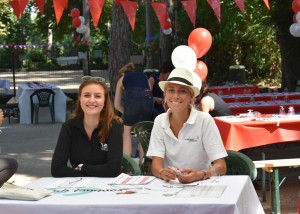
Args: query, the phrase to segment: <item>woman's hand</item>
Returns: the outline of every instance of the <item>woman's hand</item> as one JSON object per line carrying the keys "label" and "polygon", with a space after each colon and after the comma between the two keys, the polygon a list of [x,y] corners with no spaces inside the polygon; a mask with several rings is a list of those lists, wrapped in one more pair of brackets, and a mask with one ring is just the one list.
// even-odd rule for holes
{"label": "woman's hand", "polygon": [[203,176],[205,176],[203,172],[199,172],[192,169],[180,169],[181,173],[176,175],[178,176],[177,177],[181,184],[182,183],[189,183],[201,180],[205,177]]}
{"label": "woman's hand", "polygon": [[167,182],[169,182],[171,180],[175,180],[176,178],[176,173],[173,169],[169,168],[162,168],[159,173],[160,178]]}

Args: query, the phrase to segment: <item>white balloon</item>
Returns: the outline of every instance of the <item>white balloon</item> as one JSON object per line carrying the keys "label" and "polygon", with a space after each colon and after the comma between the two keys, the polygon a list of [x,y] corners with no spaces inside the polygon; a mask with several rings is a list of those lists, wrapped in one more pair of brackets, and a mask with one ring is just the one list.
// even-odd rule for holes
{"label": "white balloon", "polygon": [[76,27],[76,31],[81,34],[84,34],[87,30],[87,26],[86,26],[82,24],[77,28]]}
{"label": "white balloon", "polygon": [[170,29],[164,29],[163,32],[165,35],[168,35],[172,33],[172,28],[168,28]]}
{"label": "white balloon", "polygon": [[293,35],[295,37],[300,37],[300,24],[298,23],[294,23],[290,26],[289,30],[292,36]]}
{"label": "white balloon", "polygon": [[192,85],[196,86],[199,90],[201,90],[202,84],[201,78],[194,72],[192,72],[193,76],[194,84]]}
{"label": "white balloon", "polygon": [[297,11],[296,18],[297,23],[299,23],[300,25],[300,10],[298,13]]}
{"label": "white balloon", "polygon": [[185,68],[190,71],[193,72],[193,71],[196,66],[197,62],[197,58],[196,54],[193,49],[188,46],[184,45],[180,45],[173,50],[171,57],[172,62],[175,68]]}
{"label": "white balloon", "polygon": [[81,24],[82,26],[85,22],[85,18],[83,16],[79,16],[80,22],[81,20]]}

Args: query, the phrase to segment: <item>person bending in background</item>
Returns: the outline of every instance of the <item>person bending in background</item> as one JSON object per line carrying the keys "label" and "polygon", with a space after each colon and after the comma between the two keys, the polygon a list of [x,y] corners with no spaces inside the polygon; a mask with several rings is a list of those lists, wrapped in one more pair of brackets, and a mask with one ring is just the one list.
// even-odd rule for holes
{"label": "person bending in background", "polygon": [[[88,76],[84,76],[83,81],[79,88],[77,103],[74,117],[70,119],[62,126],[54,152],[51,165],[51,172],[53,177],[73,177],[80,176],[103,177],[116,177],[121,171],[121,165],[123,152],[122,135],[122,120],[114,114],[114,111],[106,84],[103,79]],[[69,161],[72,166],[67,166]]]}
{"label": "person bending in background", "polygon": [[202,82],[202,85],[200,93],[200,101],[199,110],[209,113],[212,117],[225,116],[234,115],[232,111],[230,109],[225,101],[219,96],[213,92],[210,92],[206,80]]}
{"label": "person bending in background", "polygon": [[[213,119],[209,114],[196,110],[193,106],[193,100],[199,93],[199,88],[193,85],[194,82],[192,72],[182,68],[175,68],[171,73],[167,81],[162,81],[158,84],[164,92],[166,102],[169,107],[168,111],[157,116],[155,120],[151,135],[147,156],[152,159],[152,171],[153,175],[166,181],[177,179],[182,183],[189,183],[205,179],[212,175],[212,169],[218,169],[219,176],[226,174],[226,165],[224,157],[228,155],[225,149],[218,129]],[[211,162],[214,165],[211,167]]]}
{"label": "person bending in background", "polygon": [[[0,187],[7,181],[12,177],[17,170],[18,166],[18,163],[16,159],[7,157],[1,157],[0,160]],[[1,108],[0,111],[0,126],[1,126],[4,120],[4,114]]]}
{"label": "person bending in background", "polygon": [[[148,80],[146,76],[143,72],[134,72],[134,63],[129,63],[123,67],[127,71],[124,76],[119,79],[117,83],[115,97],[114,102],[116,110],[117,110],[123,114],[124,123],[123,140],[123,153],[124,153],[130,156],[134,156],[132,153],[132,141],[131,130],[133,125],[141,121],[146,121],[153,120],[153,96],[149,84]],[[144,155],[142,149],[141,145],[139,144],[140,159]],[[122,99],[123,101],[123,106],[122,103]]]}
{"label": "person bending in background", "polygon": [[154,100],[154,109],[155,113],[154,117],[155,117],[160,114],[165,112],[164,104],[163,91],[160,89],[159,84],[160,81],[166,81],[168,78],[170,74],[170,73],[174,68],[174,66],[170,60],[168,60],[164,62],[158,73],[156,72],[150,76],[149,80],[150,86],[151,89],[153,94]]}

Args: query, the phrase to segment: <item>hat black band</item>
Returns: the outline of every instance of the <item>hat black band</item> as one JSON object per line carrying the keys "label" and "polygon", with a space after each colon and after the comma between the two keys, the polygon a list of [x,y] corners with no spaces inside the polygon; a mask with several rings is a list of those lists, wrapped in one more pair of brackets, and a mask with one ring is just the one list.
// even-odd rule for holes
{"label": "hat black band", "polygon": [[173,78],[169,78],[168,81],[177,81],[182,82],[188,85],[193,86],[192,83],[185,79],[180,77],[171,77]]}

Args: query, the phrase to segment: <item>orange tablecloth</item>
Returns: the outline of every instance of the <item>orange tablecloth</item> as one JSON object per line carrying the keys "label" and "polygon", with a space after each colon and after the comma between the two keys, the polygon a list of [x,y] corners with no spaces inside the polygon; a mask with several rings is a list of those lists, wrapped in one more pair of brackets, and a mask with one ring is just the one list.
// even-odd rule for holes
{"label": "orange tablecloth", "polygon": [[300,115],[295,115],[292,120],[287,118],[283,119],[280,118],[272,120],[262,120],[250,121],[246,121],[242,118],[234,120],[235,117],[225,116],[227,117],[214,117],[215,121],[219,129],[224,145],[226,149],[238,151],[243,149],[255,147],[269,144],[281,142],[296,141],[300,140]]}
{"label": "orange tablecloth", "polygon": [[230,108],[235,115],[243,113],[247,113],[249,109],[254,110],[252,111],[257,111],[263,114],[278,114],[280,106],[284,106],[285,108],[286,114],[289,106],[293,106],[295,110],[296,114],[300,112],[300,100],[290,100],[289,102],[285,102],[280,100],[275,100],[277,101],[256,101],[252,103],[248,102],[238,102],[228,103],[229,108]]}
{"label": "orange tablecloth", "polygon": [[298,92],[290,92],[288,93],[267,93],[249,94],[239,94],[221,95],[221,96],[224,101],[229,103],[230,102],[249,102],[251,97],[253,97],[255,101],[270,101],[272,97],[276,100],[284,100],[285,96],[289,99],[288,100],[300,99],[300,93]]}
{"label": "orange tablecloth", "polygon": [[229,86],[231,85],[226,85],[224,86],[213,86],[209,87],[209,90],[217,94],[220,94],[220,91],[222,95],[227,94],[249,94],[254,93],[252,94],[259,93],[259,89],[258,86],[254,85],[237,85]]}

